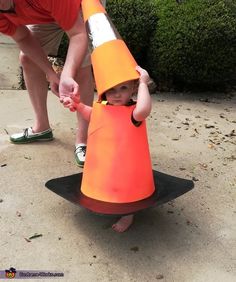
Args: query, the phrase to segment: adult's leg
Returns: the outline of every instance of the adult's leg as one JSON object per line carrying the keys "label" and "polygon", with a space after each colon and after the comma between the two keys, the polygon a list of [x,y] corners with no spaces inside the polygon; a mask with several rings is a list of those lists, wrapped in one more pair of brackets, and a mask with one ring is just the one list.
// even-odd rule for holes
{"label": "adult's leg", "polygon": [[[80,88],[81,98],[81,102],[82,102],[87,105],[92,105],[94,94],[94,82],[92,72],[90,57],[89,51],[88,51],[84,59],[82,67],[80,69],[76,80],[77,80],[78,83]],[[87,142],[87,138],[88,122],[83,119],[81,115],[77,112],[77,117],[78,123],[76,135],[76,144],[86,144]],[[106,0],[100,0],[104,7],[106,4]]]}
{"label": "adult's leg", "polygon": [[36,65],[25,55],[21,51],[20,56],[20,62],[23,69],[24,77],[25,82],[33,108],[35,116],[35,122],[32,128],[34,132],[40,132],[46,130],[50,128],[47,109],[47,101],[48,83],[46,79],[45,73]]}
{"label": "adult's leg", "polygon": [[[20,55],[20,62],[23,69],[24,76],[25,82],[29,95],[33,108],[35,115],[35,122],[32,128],[34,132],[40,132],[49,129],[50,127],[47,108],[47,101],[48,83],[46,79],[46,76],[42,70],[29,59],[26,55],[21,52]],[[40,44],[44,50],[45,55],[56,55],[64,32],[56,23],[39,25],[41,24],[29,25],[28,27],[35,37],[39,40]]]}
{"label": "adult's leg", "polygon": [[[80,88],[81,98],[81,102],[82,102],[87,105],[92,105],[94,94],[94,83],[92,73],[91,65],[86,65],[88,66],[81,67],[78,74],[77,79],[76,79],[78,83]],[[87,135],[88,123],[77,111],[78,127],[77,125],[76,140],[76,144],[82,144],[80,143],[86,144],[87,142]]]}

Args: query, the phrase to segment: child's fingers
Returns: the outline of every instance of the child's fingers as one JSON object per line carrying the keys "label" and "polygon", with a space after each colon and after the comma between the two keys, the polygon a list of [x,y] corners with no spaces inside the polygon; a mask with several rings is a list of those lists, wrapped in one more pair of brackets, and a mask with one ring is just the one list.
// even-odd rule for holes
{"label": "child's fingers", "polygon": [[71,103],[66,101],[67,102],[64,102],[62,103],[64,107],[68,107],[66,108],[70,107]]}
{"label": "child's fingers", "polygon": [[59,100],[64,104],[67,104],[71,102],[72,101],[70,97],[65,97]]}
{"label": "child's fingers", "polygon": [[136,70],[138,71],[141,76],[146,75],[148,75],[148,72],[139,66],[136,66]]}
{"label": "child's fingers", "polygon": [[141,74],[141,67],[140,66],[136,66],[136,68],[135,68],[138,73]]}
{"label": "child's fingers", "polygon": [[69,110],[72,112],[75,112],[76,110],[76,108],[72,106],[70,108],[69,106]]}
{"label": "child's fingers", "polygon": [[73,94],[71,97],[73,101],[73,102],[78,103],[80,103],[80,95],[78,92],[77,94]]}
{"label": "child's fingers", "polygon": [[144,69],[139,66],[136,66],[136,70],[139,72],[140,76],[139,81],[141,82],[148,83],[149,79],[150,79],[149,76],[148,72]]}

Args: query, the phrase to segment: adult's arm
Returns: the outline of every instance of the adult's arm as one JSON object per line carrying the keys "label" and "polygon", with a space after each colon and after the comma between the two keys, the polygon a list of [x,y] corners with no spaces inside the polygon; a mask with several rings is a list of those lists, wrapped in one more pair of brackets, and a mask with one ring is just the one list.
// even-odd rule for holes
{"label": "adult's arm", "polygon": [[[19,47],[22,52],[27,56],[39,67],[43,70],[48,80],[51,84],[52,85],[59,84],[59,79],[57,75],[53,69],[47,58],[47,56],[44,52],[38,40],[34,37],[26,26],[19,26],[11,37],[13,38]],[[53,88],[53,92],[56,94],[57,90]]]}
{"label": "adult's arm", "polygon": [[69,35],[69,45],[66,59],[61,76],[60,81],[59,90],[61,101],[65,97],[69,96],[78,92],[78,85],[75,80],[75,78],[84,58],[88,45],[88,40],[86,31],[84,23],[81,14],[79,13],[75,23],[71,29],[65,32]]}

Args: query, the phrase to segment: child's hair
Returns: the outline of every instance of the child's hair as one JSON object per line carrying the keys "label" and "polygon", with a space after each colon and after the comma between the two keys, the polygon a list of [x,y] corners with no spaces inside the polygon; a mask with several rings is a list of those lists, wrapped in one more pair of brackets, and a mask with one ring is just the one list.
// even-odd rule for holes
{"label": "child's hair", "polygon": [[104,93],[101,95],[99,100],[102,101],[106,101],[106,94]]}

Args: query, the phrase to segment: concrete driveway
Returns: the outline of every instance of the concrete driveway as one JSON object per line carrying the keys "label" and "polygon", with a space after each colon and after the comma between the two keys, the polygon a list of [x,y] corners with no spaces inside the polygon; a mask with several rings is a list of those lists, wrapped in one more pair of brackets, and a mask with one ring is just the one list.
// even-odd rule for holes
{"label": "concrete driveway", "polygon": [[[44,187],[45,182],[52,178],[76,173],[82,171],[75,165],[73,153],[74,146],[75,116],[62,107],[52,94],[49,98],[49,107],[51,123],[55,137],[53,142],[22,145],[9,144],[9,135],[33,124],[33,114],[25,91],[8,90],[0,92],[0,228],[0,269],[4,270],[11,267],[21,270],[59,271],[64,273],[63,281],[77,281],[81,282],[96,281],[118,281],[215,282],[232,282],[236,281],[236,155],[236,95],[217,94],[191,95],[179,93],[175,94],[165,93],[153,96],[153,110],[148,122],[149,137],[152,160],[154,169],[173,175],[195,180],[195,189],[172,202],[154,209],[147,210],[137,215],[133,226],[126,232],[122,234],[115,233],[110,227],[114,219],[96,216],[72,204],[52,193]],[[41,236],[29,240],[35,234]]]}

